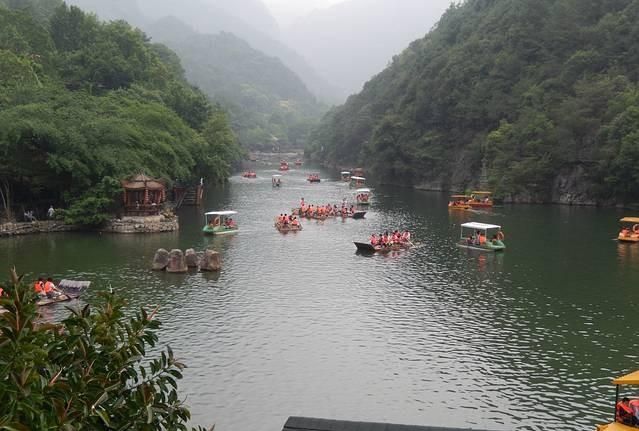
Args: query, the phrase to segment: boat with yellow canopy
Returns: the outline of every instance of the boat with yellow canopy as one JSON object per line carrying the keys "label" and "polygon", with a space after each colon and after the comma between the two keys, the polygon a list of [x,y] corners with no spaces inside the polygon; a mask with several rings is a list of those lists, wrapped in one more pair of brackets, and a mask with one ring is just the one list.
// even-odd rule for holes
{"label": "boat with yellow canopy", "polygon": [[471,198],[468,202],[469,205],[474,208],[490,208],[494,205],[492,197],[492,192],[486,191],[473,191],[471,194]]}
{"label": "boat with yellow canopy", "polygon": [[[596,431],[630,431],[632,430],[637,431],[638,428],[628,423],[624,423],[618,412],[618,407],[620,404],[620,392],[621,386],[639,386],[639,371],[635,371],[631,373],[613,380],[612,383],[616,386],[615,397],[614,420],[610,424],[598,425],[596,427]],[[628,408],[636,411],[636,407],[632,406],[634,404],[639,406],[639,400],[635,398],[631,400]],[[629,413],[631,418],[632,414]]]}
{"label": "boat with yellow canopy", "polygon": [[470,196],[458,194],[459,195],[452,195],[448,205],[449,209],[454,210],[466,210],[472,207],[467,203],[471,199]]}
{"label": "boat with yellow canopy", "polygon": [[620,220],[621,229],[618,235],[618,241],[623,242],[630,242],[634,243],[639,242],[639,217],[625,217]]}

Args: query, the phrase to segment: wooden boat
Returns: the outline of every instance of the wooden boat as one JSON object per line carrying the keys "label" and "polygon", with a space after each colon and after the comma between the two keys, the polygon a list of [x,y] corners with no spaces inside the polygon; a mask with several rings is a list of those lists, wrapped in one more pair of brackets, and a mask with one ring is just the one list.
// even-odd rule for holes
{"label": "wooden boat", "polygon": [[290,223],[285,225],[285,224],[278,222],[277,217],[274,222],[274,225],[277,230],[281,233],[296,232],[302,231],[303,229],[302,225],[300,224],[296,226],[291,225]]}
{"label": "wooden boat", "polygon": [[620,231],[618,235],[618,241],[623,242],[627,242],[634,243],[639,242],[639,218],[635,217],[627,217],[620,220],[621,226]]}
{"label": "wooden boat", "polygon": [[256,173],[253,171],[247,171],[242,174],[242,177],[247,178],[253,179],[257,177]]}
{"label": "wooden boat", "polygon": [[369,243],[355,242],[354,243],[357,249],[357,252],[365,254],[376,254],[374,253],[383,254],[388,253],[394,251],[406,250],[412,248],[412,243],[402,244],[395,244],[389,247],[374,246]]}
{"label": "wooden boat", "polygon": [[204,234],[215,235],[235,234],[240,230],[231,217],[238,213],[234,211],[213,211],[205,213],[205,225],[202,230]]}
{"label": "wooden boat", "polygon": [[[596,425],[596,431],[637,431],[637,428],[629,424],[623,423],[622,418],[619,417],[617,413],[617,407],[619,404],[622,386],[639,386],[639,371],[635,371],[631,373],[613,380],[612,383],[616,386],[614,410],[615,412],[614,419],[612,423],[601,425]],[[637,403],[637,399],[631,401],[631,403]],[[634,406],[630,406],[632,411]]]}
{"label": "wooden boat", "polygon": [[366,188],[361,188],[356,190],[356,201],[358,205],[370,205],[371,191],[370,189]]}
{"label": "wooden boat", "polygon": [[351,172],[349,171],[342,171],[340,174],[341,177],[341,181],[346,182],[350,182],[351,178]]}
{"label": "wooden boat", "polygon": [[494,204],[492,197],[492,192],[484,191],[473,191],[471,194],[471,199],[466,203],[473,208],[493,208]]}
{"label": "wooden boat", "polygon": [[324,219],[333,217],[338,218],[347,218],[360,219],[364,219],[367,212],[365,211],[356,211],[345,216],[340,213],[329,215],[322,216],[321,218],[317,216],[310,216],[306,214],[307,213],[302,214],[300,208],[293,208],[290,214],[311,219],[326,220]]}
{"label": "wooden boat", "polygon": [[91,281],[85,281],[63,280],[59,283],[57,288],[62,294],[56,297],[48,298],[43,298],[36,301],[36,305],[42,307],[51,305],[62,302],[67,302],[79,298],[84,291],[90,287]]}
{"label": "wooden boat", "polygon": [[451,195],[451,201],[449,201],[448,208],[451,210],[466,210],[471,208],[471,205],[468,204],[468,202],[471,198],[467,195]]}
{"label": "wooden boat", "polygon": [[360,188],[364,187],[366,180],[366,178],[358,176],[352,176],[351,175],[350,180],[351,181],[350,186],[354,188]]}
{"label": "wooden boat", "polygon": [[501,226],[481,223],[472,222],[470,223],[465,223],[461,225],[461,234],[459,244],[458,242],[459,247],[483,251],[496,252],[505,250],[506,246],[503,242],[504,235],[501,231]]}
{"label": "wooden boat", "polygon": [[321,181],[319,174],[312,174],[308,176],[307,181],[311,183],[320,183]]}
{"label": "wooden boat", "polygon": [[284,160],[283,159],[280,163],[279,171],[288,171],[290,169],[289,166],[288,162]]}
{"label": "wooden boat", "polygon": [[273,187],[281,187],[282,183],[282,175],[273,175],[272,178],[272,183]]}

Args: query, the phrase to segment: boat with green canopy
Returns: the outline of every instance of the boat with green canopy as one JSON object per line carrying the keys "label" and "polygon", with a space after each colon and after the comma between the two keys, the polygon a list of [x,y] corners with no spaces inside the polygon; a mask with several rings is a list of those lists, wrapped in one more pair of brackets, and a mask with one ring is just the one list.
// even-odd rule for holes
{"label": "boat with green canopy", "polygon": [[237,224],[232,217],[238,213],[235,211],[214,211],[205,213],[205,225],[202,230],[204,234],[213,235],[218,235],[233,234],[239,231]]}
{"label": "boat with green canopy", "polygon": [[461,224],[461,236],[458,245],[463,248],[483,251],[496,252],[505,250],[506,246],[503,241],[504,239],[504,235],[501,229],[501,226],[474,222]]}

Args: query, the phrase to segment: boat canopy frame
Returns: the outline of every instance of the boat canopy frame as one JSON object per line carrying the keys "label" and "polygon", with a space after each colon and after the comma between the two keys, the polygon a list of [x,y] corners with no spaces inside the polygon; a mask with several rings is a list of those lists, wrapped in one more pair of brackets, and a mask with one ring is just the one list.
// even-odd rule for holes
{"label": "boat canopy frame", "polygon": [[618,221],[621,223],[630,223],[639,224],[639,217],[625,217],[621,219]]}
{"label": "boat canopy frame", "polygon": [[351,180],[360,181],[366,181],[366,178],[365,177],[355,176],[350,176]]}
{"label": "boat canopy frame", "polygon": [[372,192],[371,189],[367,188],[360,188],[355,191],[355,193],[360,194],[369,194],[369,196]]}
{"label": "boat canopy frame", "polygon": [[499,225],[488,224],[475,222],[468,222],[470,223],[465,223],[461,225],[461,229],[466,229],[481,230],[485,231],[499,229],[503,228]]}

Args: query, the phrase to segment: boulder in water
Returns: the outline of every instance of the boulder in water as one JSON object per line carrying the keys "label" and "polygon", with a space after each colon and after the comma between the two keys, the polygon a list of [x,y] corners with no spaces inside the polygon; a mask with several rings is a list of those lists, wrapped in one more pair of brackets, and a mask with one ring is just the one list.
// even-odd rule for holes
{"label": "boulder in water", "polygon": [[198,266],[198,257],[194,249],[187,249],[185,253],[185,258],[187,267],[190,268],[197,268]]}
{"label": "boulder in water", "polygon": [[172,273],[186,273],[188,270],[186,263],[184,254],[182,250],[176,249],[172,249],[169,255],[169,263],[167,267],[167,272]]}
{"label": "boulder in water", "polygon": [[221,262],[219,253],[212,250],[206,250],[202,258],[200,266],[200,270],[205,272],[216,271],[220,271],[222,266],[221,267]]}
{"label": "boulder in water", "polygon": [[156,251],[153,261],[152,268],[155,271],[164,271],[167,267],[169,263],[169,252],[166,250],[161,248]]}

